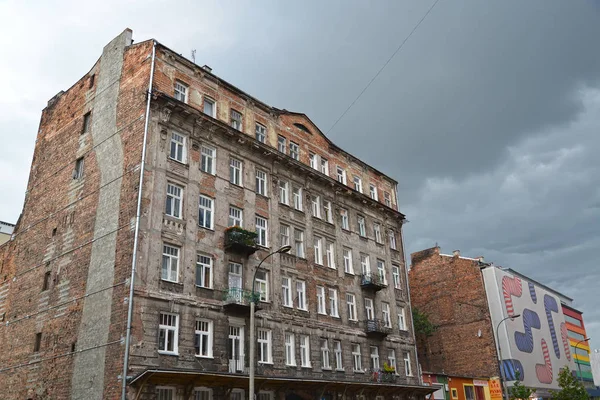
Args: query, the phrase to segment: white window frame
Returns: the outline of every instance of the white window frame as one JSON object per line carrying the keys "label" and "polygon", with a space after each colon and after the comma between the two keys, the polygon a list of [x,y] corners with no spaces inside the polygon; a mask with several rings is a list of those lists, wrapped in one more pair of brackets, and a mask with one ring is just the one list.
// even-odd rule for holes
{"label": "white window frame", "polygon": [[300,335],[300,349],[301,363],[301,367],[309,368],[311,367],[310,356],[310,336],[308,335]]}
{"label": "white window frame", "polygon": [[331,201],[327,200],[324,200],[323,202],[323,206],[325,214],[326,221],[330,223],[333,223],[333,209]]}
{"label": "white window frame", "polygon": [[292,333],[286,332],[284,336],[285,348],[285,366],[296,366],[296,362],[295,339],[295,335]]}
{"label": "white window frame", "polygon": [[279,180],[279,202],[282,204],[289,205],[289,184],[288,182],[283,180]]}
{"label": "white window frame", "polygon": [[320,219],[322,218],[321,213],[321,200],[320,196],[316,195],[311,195],[311,204],[312,216]]}
{"label": "white window frame", "polygon": [[355,175],[353,178],[353,185],[355,190],[361,193],[362,193],[362,179],[358,176]]}
{"label": "white window frame", "polygon": [[410,353],[406,351],[404,359],[405,373],[406,376],[412,376],[412,371]]}
{"label": "white window frame", "polygon": [[213,392],[211,388],[203,387],[195,387],[194,390],[194,396],[193,400],[213,400]]}
{"label": "white window frame", "polygon": [[336,365],[336,371],[342,371],[344,370],[343,365],[342,342],[338,340],[333,340],[334,357]]}
{"label": "white window frame", "polygon": [[348,314],[348,319],[351,321],[356,321],[358,320],[356,303],[356,296],[353,294],[347,293],[346,295],[346,299]]}
{"label": "white window frame", "polygon": [[314,260],[315,264],[319,265],[323,265],[323,238],[319,237],[320,236],[315,236],[314,239]]}
{"label": "white window frame", "polygon": [[324,175],[329,176],[329,166],[328,161],[326,158],[320,157],[320,170]]}
{"label": "white window frame", "polygon": [[[161,280],[177,283],[179,274],[179,262],[181,251],[180,247],[164,243],[163,248],[161,270]],[[173,264],[175,264],[175,268],[173,268]],[[165,265],[166,267],[166,275],[165,272]]]}
{"label": "white window frame", "polygon": [[272,353],[272,331],[269,329],[261,328],[257,328],[257,362],[260,364],[273,364]]}
{"label": "white window frame", "polygon": [[369,298],[364,298],[365,308],[365,318],[367,321],[376,319],[375,318],[375,314],[374,305],[373,299]]}
{"label": "white window frame", "polygon": [[398,320],[399,330],[403,331],[407,331],[406,318],[405,308],[401,306],[400,311],[398,314]]}
{"label": "white window frame", "polygon": [[386,302],[382,302],[382,319],[386,328],[392,328],[391,317],[390,304]]}
{"label": "white window frame", "polygon": [[[196,319],[195,335],[195,339],[194,343],[195,347],[195,356],[199,358],[213,358],[213,321],[205,319]],[[206,354],[201,354],[202,344],[206,340]]]}
{"label": "white window frame", "polygon": [[391,196],[389,192],[384,192],[384,202],[386,206],[391,207],[392,207],[391,198]]}
{"label": "white window frame", "polygon": [[[230,126],[235,129],[239,131],[243,131],[243,114],[240,112],[232,108],[231,110],[230,108]],[[239,115],[239,120],[238,118]]]}
{"label": "white window frame", "polygon": [[391,367],[393,367],[395,372],[393,373],[397,374],[398,373],[397,368],[397,364],[396,360],[395,349],[388,349],[388,365]]}
{"label": "white window frame", "polygon": [[188,98],[189,86],[184,83],[180,81],[176,80],[175,82],[174,89],[174,97],[178,100],[183,102],[187,104],[188,102]]}
{"label": "white window frame", "polygon": [[256,182],[256,187],[255,189],[257,194],[264,196],[268,196],[268,186],[267,184],[268,180],[268,176],[266,172],[262,170],[258,169],[257,168],[255,172]]}
{"label": "white window frame", "polygon": [[401,285],[400,266],[398,265],[392,264],[392,273],[394,288],[397,289],[401,289]]}
{"label": "white window frame", "polygon": [[289,153],[290,157],[298,161],[300,160],[300,147],[297,143],[290,141],[289,144]]}
{"label": "white window frame", "polygon": [[352,256],[352,249],[344,247],[343,250],[344,268],[344,272],[350,274],[354,274]]}
{"label": "white window frame", "polygon": [[265,126],[259,123],[255,123],[255,136],[256,140],[262,143],[266,143],[267,131]]}
{"label": "white window frame", "polygon": [[387,286],[387,275],[384,261],[378,258],[376,262],[377,266],[377,272],[378,276],[383,284]]}
{"label": "white window frame", "polygon": [[178,162],[185,164],[187,159],[187,137],[184,135],[177,132],[172,132],[171,135],[169,153],[169,158]]}
{"label": "white window frame", "polygon": [[301,187],[293,187],[292,190],[292,194],[294,206],[295,209],[299,211],[303,211],[303,203],[302,192],[303,192]]}
{"label": "white window frame", "polygon": [[396,235],[394,230],[390,229],[388,234],[390,241],[390,248],[394,250],[398,250],[397,249]]}
{"label": "white window frame", "polygon": [[[229,208],[228,227],[236,226],[243,227],[243,210],[237,207],[229,205],[231,206]],[[235,214],[239,214],[239,216],[237,215]]]}
{"label": "white window frame", "polygon": [[76,161],[73,173],[73,179],[76,180],[83,178],[84,174],[84,166],[85,162],[84,161],[84,157],[79,157]]}
{"label": "white window frame", "polygon": [[369,188],[370,192],[370,196],[373,200],[378,201],[378,193],[376,185],[370,184]]}
{"label": "white window frame", "polygon": [[[179,322],[179,315],[172,313],[161,312],[159,315],[159,332],[158,353],[163,354],[174,355],[178,355],[178,344]],[[160,331],[164,331],[164,343],[162,343],[164,349],[161,350]],[[172,350],[167,350],[171,342],[169,339],[169,332],[172,332]],[[174,319],[174,326],[172,323]]]}
{"label": "white window frame", "polygon": [[280,245],[281,247],[290,245],[290,226],[285,224],[280,224]]}
{"label": "white window frame", "polygon": [[[213,99],[207,96],[204,96],[203,107],[203,113],[213,118],[216,118],[216,116],[217,102]],[[207,107],[206,109],[207,104],[211,104],[211,113],[207,113]]]}
{"label": "white window frame", "polygon": [[269,272],[266,270],[260,269],[256,272],[255,277],[256,290],[255,292],[259,294],[259,301],[264,302],[269,302]]}
{"label": "white window frame", "polygon": [[358,233],[361,237],[366,237],[366,224],[365,217],[360,215],[358,217],[357,215]]}
{"label": "white window frame", "polygon": [[156,399],[159,400],[176,400],[176,388],[168,386],[156,386],[155,391],[156,389]]}
{"label": "white window frame", "polygon": [[339,318],[339,306],[338,293],[337,289],[331,288],[329,288],[329,298],[330,312],[330,316],[337,318]]}
{"label": "white window frame", "polygon": [[309,152],[309,164],[312,169],[318,170],[319,164],[318,155],[312,152]]}
{"label": "white window frame", "polygon": [[289,277],[282,277],[282,306],[284,307],[293,308],[292,285],[292,279]]}
{"label": "white window frame", "polygon": [[337,177],[337,181],[345,185],[347,185],[346,172],[343,168],[338,165],[336,169]]}
{"label": "white window frame", "polygon": [[294,231],[295,255],[300,258],[305,258],[304,236],[304,231],[295,228]]}
{"label": "white window frame", "polygon": [[257,236],[256,239],[256,244],[263,247],[269,247],[268,223],[267,219],[256,215],[255,220],[255,224]]}
{"label": "white window frame", "polygon": [[326,306],[325,291],[325,287],[321,286],[317,286],[316,288],[317,300],[317,312],[318,314],[327,315]]}
{"label": "white window frame", "polygon": [[183,204],[183,199],[184,189],[182,186],[169,182],[167,183],[166,198],[165,211],[165,215],[170,216],[174,218],[180,219],[182,218]]}
{"label": "white window frame", "polygon": [[284,137],[280,135],[278,137],[278,151],[282,153],[286,154],[287,150],[287,139]]}
{"label": "white window frame", "polygon": [[375,241],[379,244],[383,243],[382,235],[381,230],[381,225],[378,223],[374,223],[373,226]]}
{"label": "white window frame", "polygon": [[296,291],[297,303],[297,307],[299,310],[308,311],[308,300],[306,296],[306,282],[302,280],[297,280],[296,283]]}
{"label": "white window frame", "polygon": [[361,273],[365,275],[369,275],[371,272],[370,263],[370,259],[369,255],[362,253],[360,254],[361,266]]}
{"label": "white window frame", "polygon": [[373,371],[378,371],[380,370],[379,365],[380,367],[379,348],[376,346],[370,346],[370,352],[371,366]]}
{"label": "white window frame", "polygon": [[354,343],[352,343],[352,351],[353,367],[353,371],[358,372],[362,372],[362,358],[360,344]]}
{"label": "white window frame", "polygon": [[[197,254],[196,271],[196,286],[208,289],[213,289],[213,281],[214,261],[212,257],[202,254]],[[208,273],[208,282],[205,281],[207,271]],[[198,278],[200,275],[202,278],[200,282],[199,282]]]}
{"label": "white window frame", "polygon": [[335,243],[327,241],[326,242],[326,253],[327,267],[331,268],[332,269],[336,269],[335,256]]}
{"label": "white window frame", "polygon": [[214,229],[214,199],[204,195],[199,195],[199,211],[198,226],[209,229]]}
{"label": "white window frame", "polygon": [[321,338],[320,341],[321,366],[321,369],[327,370],[331,370],[330,356],[329,345],[328,347],[329,341],[325,338]]}
{"label": "white window frame", "polygon": [[200,167],[201,171],[212,175],[216,175],[216,149],[210,146],[202,145],[201,150],[201,160]]}
{"label": "white window frame", "polygon": [[232,157],[230,160],[230,177],[229,181],[233,184],[238,186],[243,187],[243,165],[242,161]]}
{"label": "white window frame", "polygon": [[348,210],[345,209],[341,209],[340,211],[341,223],[341,228],[345,230],[349,230],[349,219]]}

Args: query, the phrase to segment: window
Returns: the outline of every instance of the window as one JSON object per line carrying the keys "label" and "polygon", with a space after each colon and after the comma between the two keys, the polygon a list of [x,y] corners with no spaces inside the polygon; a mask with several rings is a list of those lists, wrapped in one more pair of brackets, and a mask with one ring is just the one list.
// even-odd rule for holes
{"label": "window", "polygon": [[236,159],[232,158],[230,160],[230,182],[238,186],[242,186],[242,162]]}
{"label": "window", "polygon": [[389,230],[389,234],[390,246],[391,249],[395,250],[397,249],[395,232],[393,230]]}
{"label": "window", "polygon": [[243,214],[242,210],[236,207],[230,205],[229,210],[229,215],[228,226],[230,227],[237,226],[242,227],[243,225]]}
{"label": "window", "polygon": [[168,245],[164,245],[163,249],[161,279],[166,281],[177,282],[178,280],[179,249],[180,248]]}
{"label": "window", "polygon": [[314,217],[321,218],[321,203],[320,196],[316,196],[312,195],[311,198],[312,210],[312,214]]}
{"label": "window", "polygon": [[336,268],[335,261],[335,256],[334,252],[335,244],[331,242],[327,242],[326,252],[327,266],[330,268],[334,269]]}
{"label": "window", "polygon": [[157,399],[158,400],[174,400],[175,398],[175,388],[167,387],[156,387]]}
{"label": "window", "polygon": [[206,146],[202,146],[201,151],[201,170],[206,173],[210,174],[215,175],[216,171],[215,163],[216,161],[216,151],[214,148]]}
{"label": "window", "polygon": [[322,250],[323,244],[323,239],[320,237],[315,236],[314,241],[314,262],[319,265],[323,265],[323,254]]}
{"label": "window", "polygon": [[294,334],[290,333],[285,333],[285,364],[289,366],[296,366],[295,339]]}
{"label": "window", "polygon": [[564,318],[565,316],[565,321],[579,327],[583,326],[582,325],[582,321],[569,315],[566,315],[565,313]]}
{"label": "window", "polygon": [[238,389],[233,389],[231,393],[230,398],[232,400],[243,400],[245,397],[244,390]]}
{"label": "window", "polygon": [[393,368],[394,368],[394,372],[397,373],[397,367],[395,351],[394,349],[388,349],[388,365]]}
{"label": "window", "polygon": [[290,227],[287,225],[281,224],[280,227],[280,245],[281,247],[285,246],[290,245]]}
{"label": "window", "polygon": [[291,278],[287,277],[282,277],[282,305],[285,307],[293,307],[293,302],[291,288]]}
{"label": "window", "polygon": [[214,200],[210,198],[200,194],[199,201],[199,216],[198,220],[199,226],[209,229],[214,229],[213,219],[214,211]]}
{"label": "window", "polygon": [[262,143],[265,143],[266,141],[266,127],[256,122],[255,129],[256,140]]}
{"label": "window", "polygon": [[384,192],[384,202],[386,206],[390,207],[392,206],[391,201],[391,197],[389,192]]}
{"label": "window", "polygon": [[400,268],[398,265],[392,265],[392,273],[394,288],[397,289],[401,289],[401,285]]}
{"label": "window", "polygon": [[343,208],[340,212],[341,220],[341,225],[342,229],[349,230],[349,224],[348,211],[344,209]]}
{"label": "window", "polygon": [[355,175],[353,179],[354,189],[362,193],[362,181],[360,177],[356,176]]}
{"label": "window", "polygon": [[298,280],[296,283],[297,303],[297,307],[298,309],[306,311],[308,306],[307,304],[306,293],[306,283],[303,281]]}
{"label": "window", "polygon": [[360,253],[361,263],[361,273],[364,275],[370,275],[370,260],[368,255]]}
{"label": "window", "polygon": [[378,347],[374,346],[370,346],[371,370],[372,369],[373,371],[377,371],[381,368],[379,368],[380,363]]}
{"label": "window", "polygon": [[378,194],[376,186],[372,184],[370,184],[369,187],[370,197],[375,200],[378,201]]}
{"label": "window", "polygon": [[329,354],[328,340],[326,339],[321,339],[320,341],[321,349],[320,347],[321,353],[321,368],[324,369],[331,369],[330,359]]}
{"label": "window", "polygon": [[89,81],[89,85],[88,87],[89,89],[93,88],[95,80],[95,74],[92,74],[90,77]]}
{"label": "window", "polygon": [[310,337],[307,335],[300,335],[300,350],[301,366],[304,367],[311,367],[310,358]]}
{"label": "window", "polygon": [[338,293],[336,289],[329,288],[329,293],[330,312],[330,316],[334,317],[339,318],[338,301]]}
{"label": "window", "polygon": [[280,203],[287,205],[289,204],[288,187],[289,186],[287,181],[284,181],[280,180],[279,183],[279,192],[280,200],[279,198]]}
{"label": "window", "polygon": [[230,114],[231,122],[230,120],[231,127],[237,130],[242,130],[242,115],[241,113],[237,111],[232,109]]}
{"label": "window", "polygon": [[342,349],[341,341],[333,341],[335,364],[336,370],[340,371],[343,370],[343,366]]}
{"label": "window", "polygon": [[327,222],[332,223],[333,223],[332,204],[330,201],[325,200],[324,203],[325,219],[326,217]]}
{"label": "window", "polygon": [[175,91],[174,89],[175,98],[180,101],[186,103],[188,102],[188,86],[182,83],[183,82],[176,81],[175,84]]}
{"label": "window", "polygon": [[310,167],[316,170],[319,170],[318,160],[318,156],[315,154],[311,152],[309,154],[309,161]]}
{"label": "window", "polygon": [[373,320],[375,319],[374,315],[374,311],[373,300],[369,298],[365,298],[364,300],[365,302],[365,306],[366,320]]}
{"label": "window", "polygon": [[213,266],[213,258],[203,255],[199,254],[197,255],[196,276],[196,286],[206,288],[212,288],[212,284],[213,280],[212,276]]}
{"label": "window", "polygon": [[316,287],[317,295],[317,312],[320,314],[326,315],[327,314],[326,310],[325,289],[323,286],[318,286]]}
{"label": "window", "polygon": [[377,243],[381,243],[383,242],[382,238],[381,229],[381,225],[378,223],[374,223],[373,226],[374,232],[374,236]]}
{"label": "window", "polygon": [[212,99],[209,98],[205,96],[204,99],[203,106],[203,110],[205,114],[210,116],[214,118],[216,117],[216,102]]}
{"label": "window", "polygon": [[[245,367],[244,358],[244,328],[241,326],[229,326],[229,332],[227,346],[228,346],[229,368],[229,372],[234,373],[243,371]],[[239,397],[235,397],[232,392],[232,399],[242,399],[242,393],[238,392]]]}
{"label": "window", "polygon": [[456,388],[453,388],[451,389],[452,399],[458,399],[458,392]]}
{"label": "window", "polygon": [[42,287],[42,291],[45,291],[49,289],[50,288],[51,276],[51,271],[46,271],[44,275],[43,285]]}
{"label": "window", "polygon": [[358,344],[352,344],[352,350],[353,366],[353,370],[359,372],[363,371],[362,370],[362,365],[361,354],[360,345]]}
{"label": "window", "polygon": [[297,210],[302,211],[303,209],[302,192],[302,188],[297,187],[293,187],[293,198],[294,208]]}
{"label": "window", "polygon": [[391,322],[390,307],[389,303],[383,302],[382,303],[382,317],[384,324],[385,328],[391,328],[392,326]]}
{"label": "window", "polygon": [[39,352],[41,349],[42,338],[42,334],[43,333],[39,332],[35,334],[34,348],[33,352]]}
{"label": "window", "polygon": [[410,354],[409,352],[405,352],[404,359],[404,363],[406,376],[412,376],[411,361]]}
{"label": "window", "polygon": [[272,334],[271,330],[260,328],[257,329],[258,353],[258,363],[272,363]]}
{"label": "window", "polygon": [[268,282],[268,272],[263,270],[258,270],[256,273],[256,279],[255,284],[256,286],[256,290],[259,294],[259,300],[263,302],[269,301]]}
{"label": "window", "polygon": [[258,216],[256,216],[255,220],[257,237],[256,241],[259,246],[268,247],[268,223],[266,219]]}
{"label": "window", "polygon": [[291,157],[296,160],[299,160],[299,145],[295,143],[290,141],[289,148],[290,152],[289,153],[290,157]]}
{"label": "window", "polygon": [[406,323],[405,308],[400,308],[400,312],[398,314],[398,320],[399,330],[405,331],[407,330]]}
{"label": "window", "polygon": [[213,356],[213,322],[209,320],[196,320],[195,337],[195,342],[194,344],[196,352],[196,356],[201,357],[205,357],[209,358]]}
{"label": "window", "polygon": [[167,184],[167,188],[166,207],[165,214],[172,217],[177,218],[181,218],[182,214],[182,198],[183,188],[173,184]]}
{"label": "window", "polygon": [[193,400],[211,400],[213,399],[212,394],[212,389],[208,388],[195,388],[194,391],[194,396]]}
{"label": "window", "polygon": [[282,136],[278,136],[278,151],[283,152],[281,153],[286,153],[286,138]]}
{"label": "window", "polygon": [[348,316],[349,320],[353,321],[357,321],[357,315],[356,302],[355,295],[353,294],[346,294],[346,298],[348,311]]}
{"label": "window", "polygon": [[378,276],[380,280],[384,285],[387,284],[386,274],[384,261],[383,261],[379,259],[377,261],[377,270]]}
{"label": "window", "polygon": [[169,157],[172,159],[182,163],[186,163],[186,138],[178,133],[173,132],[171,136],[170,148],[170,152]]}
{"label": "window", "polygon": [[345,274],[346,273],[352,274],[354,273],[353,269],[352,258],[352,250],[349,248],[343,248],[344,269]]}
{"label": "window", "polygon": [[300,258],[304,258],[305,257],[304,248],[304,236],[303,231],[302,231],[298,229],[294,229],[295,249],[296,256]]}
{"label": "window", "polygon": [[322,173],[328,176],[329,174],[329,169],[328,160],[322,157],[321,156],[320,164]]}
{"label": "window", "polygon": [[167,313],[160,313],[158,349],[159,353],[178,354],[178,315]]}
{"label": "window", "polygon": [[91,119],[91,112],[89,112],[84,115],[83,126],[81,134],[83,134],[89,132]]}
{"label": "window", "polygon": [[359,235],[363,237],[366,237],[366,231],[365,218],[362,216],[357,216]]}
{"label": "window", "polygon": [[256,170],[256,193],[265,196],[267,196],[267,173],[263,171],[259,170]]}
{"label": "window", "polygon": [[337,166],[337,178],[338,182],[342,183],[342,184],[346,185],[346,171],[342,168],[339,166]]}
{"label": "window", "polygon": [[83,157],[76,159],[75,167],[73,173],[73,179],[78,180],[76,179],[81,179],[84,175],[84,159]]}

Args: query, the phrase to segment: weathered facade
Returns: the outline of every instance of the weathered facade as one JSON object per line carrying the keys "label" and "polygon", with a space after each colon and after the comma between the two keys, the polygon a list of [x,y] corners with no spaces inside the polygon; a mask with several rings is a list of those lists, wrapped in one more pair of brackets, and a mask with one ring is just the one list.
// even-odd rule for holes
{"label": "weathered facade", "polygon": [[[248,396],[249,303],[256,300],[257,354],[256,386],[261,399],[380,398],[416,399],[431,391],[420,384],[412,325],[401,230],[404,217],[398,210],[395,181],[332,144],[305,115],[270,107],[153,40],[134,44],[128,29],[108,44],[94,68],[71,88],[52,98],[42,115],[24,208],[12,241],[1,247],[0,300],[0,373],[6,386],[3,398],[60,398],[95,399],[120,398],[128,315],[130,282],[137,231],[132,317],[126,391],[130,399],[240,399]],[[286,254],[274,254],[257,266],[271,253],[288,244],[292,249]]]}

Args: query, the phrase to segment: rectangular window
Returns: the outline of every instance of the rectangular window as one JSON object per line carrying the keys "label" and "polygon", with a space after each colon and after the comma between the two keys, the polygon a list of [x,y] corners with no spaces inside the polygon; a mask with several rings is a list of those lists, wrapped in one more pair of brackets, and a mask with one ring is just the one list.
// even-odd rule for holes
{"label": "rectangular window", "polygon": [[83,128],[81,134],[83,134],[89,132],[90,128],[91,116],[91,112],[89,112],[84,115],[83,126]]}
{"label": "rectangular window", "polygon": [[73,173],[73,179],[78,180],[76,179],[81,179],[84,175],[84,159],[83,157],[76,159],[75,167]]}
{"label": "rectangular window", "polygon": [[390,207],[392,206],[391,201],[391,197],[389,192],[384,192],[384,202],[386,206]]}
{"label": "rectangular window", "polygon": [[281,224],[280,227],[280,245],[281,247],[290,245],[290,227],[287,225]]}
{"label": "rectangular window", "polygon": [[214,229],[214,223],[213,219],[214,213],[214,200],[204,195],[200,195],[199,200],[199,217],[198,222],[201,227],[209,229]]}
{"label": "rectangular window", "polygon": [[213,322],[209,320],[196,320],[195,339],[195,343],[194,343],[196,352],[195,355],[199,357],[204,357],[211,358],[213,355]]}
{"label": "rectangular window", "polygon": [[187,154],[186,148],[187,146],[185,137],[177,133],[173,132],[171,136],[170,151],[169,158],[177,161],[181,163],[185,163]]}
{"label": "rectangular window", "polygon": [[241,131],[242,129],[242,115],[241,113],[237,111],[232,109],[231,112],[230,116],[231,120],[231,127],[237,130]]}
{"label": "rectangular window", "polygon": [[314,262],[319,265],[323,265],[323,250],[322,252],[323,246],[323,239],[320,237],[315,236],[314,241]]}
{"label": "rectangular window", "polygon": [[349,222],[348,211],[344,209],[343,208],[340,212],[341,220],[341,228],[347,230],[349,230]]}
{"label": "rectangular window", "polygon": [[257,237],[256,241],[259,246],[268,247],[268,221],[264,218],[256,216],[255,220]]}
{"label": "rectangular window", "polygon": [[[230,399],[233,400],[243,400],[245,397],[244,391],[240,389],[235,389],[231,392]],[[242,370],[237,370],[240,371]]]}
{"label": "rectangular window", "polygon": [[271,330],[260,328],[257,329],[258,355],[258,363],[272,363],[272,334]]}
{"label": "rectangular window", "polygon": [[305,281],[300,281],[299,279],[296,283],[297,305],[298,309],[306,311],[308,306],[306,296],[306,285]]}
{"label": "rectangular window", "polygon": [[309,163],[310,167],[316,170],[320,169],[319,168],[318,160],[318,156],[315,154],[311,152],[309,154]]}
{"label": "rectangular window", "polygon": [[398,265],[392,265],[392,273],[394,288],[397,289],[401,289],[401,285],[400,268]]}
{"label": "rectangular window", "polygon": [[381,243],[383,242],[381,230],[381,225],[378,223],[374,223],[373,226],[374,232],[374,236],[377,243]]}
{"label": "rectangular window", "polygon": [[204,98],[203,107],[203,112],[211,117],[215,118],[216,116],[216,102],[212,99],[209,98],[205,96]]}
{"label": "rectangular window", "polygon": [[338,298],[338,293],[336,289],[329,288],[329,298],[330,312],[330,316],[335,317],[339,317]]}
{"label": "rectangular window", "polygon": [[242,179],[242,162],[236,159],[232,158],[230,160],[230,182],[238,186],[243,186]]}
{"label": "rectangular window", "polygon": [[256,291],[259,295],[259,300],[263,302],[269,302],[268,277],[268,272],[264,270],[258,270],[256,273],[256,278],[255,283],[256,287]]}
{"label": "rectangular window", "polygon": [[296,357],[295,359],[296,354],[295,347],[295,338],[294,334],[290,333],[285,333],[285,364],[288,366],[296,366]]}
{"label": "rectangular window", "polygon": [[378,347],[376,346],[370,346],[370,350],[371,366],[372,371],[379,371],[379,366],[380,364]]}
{"label": "rectangular window", "polygon": [[361,265],[361,273],[364,275],[370,275],[370,260],[368,255],[360,253]]}
{"label": "rectangular window", "polygon": [[287,277],[282,277],[282,305],[285,307],[293,307],[292,291],[291,286],[291,278]]}
{"label": "rectangular window", "polygon": [[320,347],[321,353],[321,365],[322,369],[331,369],[328,341],[327,339],[321,339],[320,341],[321,349]]}
{"label": "rectangular window", "polygon": [[212,389],[208,388],[194,388],[194,396],[193,400],[213,400],[212,393]]}
{"label": "rectangular window", "polygon": [[397,373],[397,367],[395,351],[394,349],[388,349],[388,363],[389,367],[393,368],[395,373]]}
{"label": "rectangular window", "polygon": [[404,363],[406,376],[412,376],[411,360],[409,351],[404,354]]}
{"label": "rectangular window", "polygon": [[42,334],[43,333],[39,332],[35,334],[34,348],[33,352],[39,352],[41,349],[42,338]]}
{"label": "rectangular window", "polygon": [[360,345],[358,344],[352,344],[352,350],[353,366],[353,370],[357,372],[362,372],[362,362]]}
{"label": "rectangular window", "polygon": [[406,323],[405,308],[401,307],[403,308],[400,308],[400,312],[398,314],[398,320],[399,330],[405,331],[407,330]]}
{"label": "rectangular window", "polygon": [[[229,368],[229,372],[234,373],[244,371],[245,367],[244,356],[244,327],[240,326],[229,326],[229,332],[227,346],[228,346]],[[232,392],[232,399],[236,398],[241,400],[243,392],[237,392],[240,397],[234,397]]]}
{"label": "rectangular window", "polygon": [[266,127],[256,122],[255,129],[256,140],[262,143],[265,143],[266,141]]}
{"label": "rectangular window", "polygon": [[263,171],[259,170],[256,170],[256,193],[265,196],[267,196],[267,173]]}
{"label": "rectangular window", "polygon": [[342,184],[346,185],[346,171],[342,168],[339,166],[337,166],[337,178],[338,182],[342,183]]}
{"label": "rectangular window", "polygon": [[304,367],[311,367],[310,358],[310,337],[307,335],[300,335],[300,346],[301,366]]}
{"label": "rectangular window", "polygon": [[378,276],[380,280],[383,284],[387,284],[386,272],[385,267],[384,261],[377,259],[377,270]]}
{"label": "rectangular window", "polygon": [[356,176],[355,175],[353,179],[354,189],[362,193],[362,180],[360,177]]}
{"label": "rectangular window", "polygon": [[213,276],[212,278],[213,270],[213,258],[203,255],[199,254],[197,255],[196,276],[196,286],[206,288],[212,288],[213,282]]}
{"label": "rectangular window", "polygon": [[188,102],[188,86],[182,83],[183,82],[176,81],[174,90],[175,98],[180,101],[186,103]]}
{"label": "rectangular window", "polygon": [[[42,287],[42,291],[45,291],[49,289],[50,288],[51,278],[51,271],[46,271],[44,275],[43,285]],[[4,319],[0,319],[1,322]],[[4,315],[3,313],[2,315]]]}
{"label": "rectangular window", "polygon": [[328,160],[325,158],[321,157],[320,163],[321,171],[324,174],[328,176],[329,174],[329,169]]}
{"label": "rectangular window", "polygon": [[391,322],[390,307],[389,303],[383,302],[382,303],[382,317],[384,324],[385,328],[391,328],[392,326]]}
{"label": "rectangular window", "polygon": [[361,237],[366,237],[366,228],[365,219],[363,216],[359,216],[357,217],[358,225],[358,232]]}
{"label": "rectangular window", "polygon": [[343,248],[344,269],[345,274],[346,273],[352,274],[354,273],[353,269],[352,258],[352,250],[349,248]]}
{"label": "rectangular window", "polygon": [[389,230],[389,234],[390,246],[391,249],[395,250],[397,249],[396,240],[396,236],[394,230]]}
{"label": "rectangular window", "polygon": [[156,387],[157,400],[175,400],[175,388],[167,387]]}
{"label": "rectangular window", "polygon": [[216,151],[214,148],[203,145],[201,149],[201,171],[209,174],[216,175],[216,165],[215,167],[216,159]]}
{"label": "rectangular window", "polygon": [[168,183],[167,186],[166,207],[165,214],[172,217],[177,218],[182,218],[182,199],[183,189],[179,186]]}
{"label": "rectangular window", "polygon": [[569,315],[566,315],[565,313],[564,318],[565,316],[565,321],[579,327],[583,326],[582,325],[582,321]]}
{"label": "rectangular window", "polygon": [[304,258],[305,257],[304,246],[304,232],[298,229],[294,229],[295,248],[295,252],[296,256],[300,258]]}
{"label": "rectangular window", "polygon": [[289,154],[293,159],[298,160],[300,159],[300,154],[299,145],[295,143],[290,141],[289,150],[290,151]]}
{"label": "rectangular window", "polygon": [[231,227],[235,226],[242,227],[243,225],[243,211],[237,207],[231,206],[229,208],[229,213],[228,226]]}
{"label": "rectangular window", "polygon": [[175,282],[179,281],[178,280],[179,252],[180,248],[168,245],[164,245],[163,248],[162,262],[161,279],[166,281]]}
{"label": "rectangular window", "polygon": [[312,214],[314,217],[321,218],[321,201],[320,196],[313,196],[315,195],[311,196]]}
{"label": "rectangular window", "polygon": [[303,209],[302,192],[302,188],[297,187],[293,187],[293,198],[294,208],[297,210],[302,211]]}
{"label": "rectangular window", "polygon": [[159,338],[158,349],[159,353],[176,354],[178,353],[178,315],[169,313],[160,313],[159,330]]}
{"label": "rectangular window", "polygon": [[333,223],[332,202],[325,200],[324,203],[324,208],[326,221],[330,223]]}
{"label": "rectangular window", "polygon": [[278,136],[278,151],[285,154],[286,152],[287,145],[285,144],[287,143],[286,138],[282,136]]}
{"label": "rectangular window", "polygon": [[377,201],[378,201],[378,194],[376,186],[372,184],[371,183],[369,187],[370,197],[373,199]]}
{"label": "rectangular window", "polygon": [[354,294],[346,294],[346,298],[348,311],[348,317],[350,321],[357,321],[356,299]]}
{"label": "rectangular window", "polygon": [[373,300],[369,298],[365,298],[364,300],[365,304],[365,309],[366,319],[369,320],[374,320],[375,318],[374,313],[374,309]]}
{"label": "rectangular window", "polygon": [[325,315],[327,314],[326,309],[325,288],[322,286],[318,286],[316,287],[317,297],[317,310],[318,314],[322,314]]}
{"label": "rectangular window", "polygon": [[336,268],[335,261],[335,255],[334,251],[335,247],[335,244],[331,242],[327,242],[326,247],[326,252],[327,266],[330,268],[334,269]]}
{"label": "rectangular window", "polygon": [[279,200],[281,204],[289,205],[289,185],[287,181],[284,181],[280,180],[279,183]]}
{"label": "rectangular window", "polygon": [[334,353],[336,366],[336,370],[341,371],[344,369],[343,367],[342,348],[341,341],[333,341]]}

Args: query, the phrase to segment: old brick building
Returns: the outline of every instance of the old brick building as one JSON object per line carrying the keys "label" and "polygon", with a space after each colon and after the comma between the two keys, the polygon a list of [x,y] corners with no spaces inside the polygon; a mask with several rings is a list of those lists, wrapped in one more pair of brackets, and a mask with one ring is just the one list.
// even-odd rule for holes
{"label": "old brick building", "polygon": [[[72,87],[51,99],[42,114],[25,202],[13,240],[0,248],[0,375],[4,384],[1,398],[53,398],[100,399],[121,397],[123,367],[127,361],[127,397],[134,399],[239,399],[248,397],[249,303],[256,300],[257,362],[256,386],[260,399],[420,398],[430,390],[420,385],[408,293],[401,230],[404,217],[398,210],[395,181],[332,144],[306,115],[278,109],[265,104],[153,40],[132,44],[132,32],[128,29],[107,45],[95,66]],[[266,256],[288,244],[292,251],[271,256],[256,270]],[[131,270],[135,270],[133,292],[130,299]],[[384,362],[395,370],[383,372]]]}

